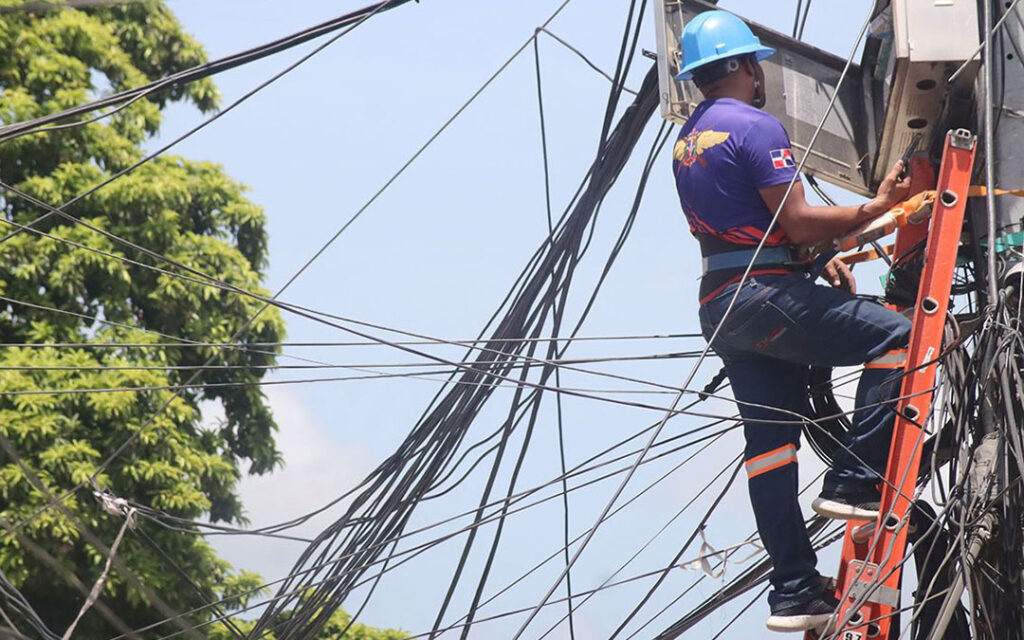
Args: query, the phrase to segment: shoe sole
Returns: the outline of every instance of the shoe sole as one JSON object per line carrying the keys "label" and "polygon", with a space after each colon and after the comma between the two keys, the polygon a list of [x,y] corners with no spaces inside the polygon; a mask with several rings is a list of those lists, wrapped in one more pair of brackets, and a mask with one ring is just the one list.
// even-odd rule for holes
{"label": "shoe sole", "polygon": [[828,499],[818,497],[812,502],[811,507],[814,512],[820,515],[831,519],[844,520],[877,520],[879,513],[877,510],[870,510]]}
{"label": "shoe sole", "polygon": [[770,616],[766,622],[766,626],[769,630],[779,632],[797,632],[815,630],[825,626],[833,615],[831,612],[824,614],[815,614],[788,616]]}

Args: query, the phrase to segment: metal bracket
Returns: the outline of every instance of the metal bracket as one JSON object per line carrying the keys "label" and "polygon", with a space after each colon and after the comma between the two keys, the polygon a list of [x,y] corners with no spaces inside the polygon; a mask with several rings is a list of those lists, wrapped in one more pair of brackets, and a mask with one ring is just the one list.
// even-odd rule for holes
{"label": "metal bracket", "polygon": [[849,591],[849,595],[854,598],[860,600],[890,607],[894,609],[898,608],[900,603],[900,595],[899,590],[877,583],[871,582],[857,581],[850,585]]}
{"label": "metal bracket", "polygon": [[860,577],[850,583],[847,590],[846,596],[853,601],[860,601],[862,605],[866,603],[873,603],[890,607],[894,609],[899,608],[900,598],[900,593],[898,589],[890,587],[878,582],[879,568],[877,564],[858,561],[851,561],[850,570]]}
{"label": "metal bracket", "polygon": [[969,130],[960,128],[955,130],[950,130],[948,134],[950,146],[969,151],[973,149],[976,143],[976,136]]}

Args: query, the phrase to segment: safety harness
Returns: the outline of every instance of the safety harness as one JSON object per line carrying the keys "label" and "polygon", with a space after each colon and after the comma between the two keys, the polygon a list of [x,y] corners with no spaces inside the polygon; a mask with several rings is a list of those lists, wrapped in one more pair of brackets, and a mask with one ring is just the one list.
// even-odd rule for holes
{"label": "safety harness", "polygon": [[749,265],[751,268],[784,267],[805,272],[816,278],[836,253],[831,251],[825,251],[813,259],[809,256],[801,256],[798,246],[784,246],[762,247],[760,251],[753,247],[737,250],[716,253],[702,257],[702,266],[703,276],[715,271],[745,268]]}

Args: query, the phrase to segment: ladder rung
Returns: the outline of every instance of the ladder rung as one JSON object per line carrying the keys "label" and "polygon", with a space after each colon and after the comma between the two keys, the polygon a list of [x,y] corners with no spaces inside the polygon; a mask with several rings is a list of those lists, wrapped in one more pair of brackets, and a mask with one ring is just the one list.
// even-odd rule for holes
{"label": "ladder rung", "polygon": [[870,521],[853,528],[851,532],[851,538],[858,544],[864,544],[870,541],[876,530],[877,522],[875,521]]}

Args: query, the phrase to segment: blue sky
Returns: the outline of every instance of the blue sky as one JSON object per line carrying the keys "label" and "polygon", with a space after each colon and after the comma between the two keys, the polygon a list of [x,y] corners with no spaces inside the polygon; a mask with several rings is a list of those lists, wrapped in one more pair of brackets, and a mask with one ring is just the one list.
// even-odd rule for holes
{"label": "blue sky", "polygon": [[[221,163],[267,211],[270,244],[269,290],[279,288],[552,13],[561,0],[523,0],[513,3],[425,0],[376,17],[179,147],[176,154]],[[283,296],[285,300],[360,320],[450,340],[475,337],[547,231],[533,58],[530,46]],[[245,480],[241,490],[254,526],[293,518],[343,493],[400,443],[438,387],[437,381],[395,380],[283,385],[268,392],[281,428],[279,438],[288,467],[272,476]],[[636,226],[581,336],[641,335],[695,332],[698,252],[685,226],[671,179],[669,146],[662,152],[645,192]],[[542,36],[540,43],[554,210],[562,211],[593,158],[609,83],[553,40]],[[657,485],[600,530],[573,573],[576,589],[591,589],[606,579],[741,450],[735,432]],[[169,5],[214,58],[232,53],[363,6],[363,2],[253,0],[169,0]],[[362,620],[417,632],[429,630],[462,542],[456,540],[386,576]],[[564,404],[569,465],[659,420],[658,412],[567,398]],[[610,73],[613,69],[628,2],[573,0],[548,27]],[[489,594],[561,546],[562,516],[558,501],[511,517]],[[599,216],[592,250],[577,276],[576,310],[595,280],[632,201],[642,160],[660,123],[655,116]],[[868,10],[868,0],[828,1],[813,5],[805,33],[809,43],[845,56]],[[213,543],[231,562],[275,580],[285,574],[302,548],[298,544],[226,537]],[[577,612],[577,638],[606,636],[650,582],[642,581],[597,595]],[[708,541],[719,548],[740,542],[754,529],[741,477],[707,527]],[[619,577],[657,569],[670,559],[710,501],[706,495],[662,533]],[[547,403],[519,486],[538,485],[559,473],[553,402]],[[701,339],[582,342],[569,353],[575,358],[655,354],[701,348]],[[309,50],[308,46],[217,76],[225,105]],[[679,386],[693,364],[689,359],[593,364],[591,368]],[[409,363],[414,357],[382,348],[290,348],[292,355],[345,364]],[[788,33],[796,0],[721,2],[723,7]],[[535,604],[560,568],[552,563],[481,612],[481,616]],[[415,522],[426,524],[467,509],[477,501],[483,474],[478,472],[459,490],[420,509]],[[572,494],[571,521],[574,534],[590,526],[618,482],[612,479]],[[706,580],[636,637],[650,637],[716,589],[721,582]],[[289,341],[347,341],[351,335],[287,315]],[[678,569],[640,619],[652,616],[701,574]],[[194,109],[180,105],[168,109],[161,140],[171,139],[202,119]],[[683,460],[677,454],[641,469],[624,496],[630,497]],[[768,607],[761,600],[723,638],[745,638],[761,630]],[[498,423],[511,393],[499,390],[471,434],[490,433]],[[511,637],[520,617],[482,624],[471,638]],[[567,372],[563,386],[623,389],[606,378]],[[463,615],[480,557],[470,562],[466,591],[458,594],[450,619]],[[539,637],[565,610],[557,605],[539,617],[526,637]],[[694,632],[709,639],[738,609],[718,613]],[[635,88],[651,63],[638,53],[628,85]],[[641,47],[654,50],[653,16],[647,7]],[[804,450],[802,474],[808,481],[821,469],[810,450]],[[671,421],[666,438],[703,421],[690,417]],[[337,508],[301,530],[310,535],[342,513]],[[711,415],[733,412],[727,402],[711,402],[701,408]],[[671,394],[635,395],[655,406],[668,406]],[[711,359],[694,380],[701,385],[719,368]],[[300,379],[322,375],[282,371],[274,380]],[[859,274],[862,290],[878,290],[876,278]],[[834,572],[835,554],[822,554],[822,571]],[[459,358],[460,350],[434,349],[440,355]],[[568,637],[564,624],[549,637]],[[842,202],[858,198],[832,190]],[[729,566],[727,578],[743,569]]]}

